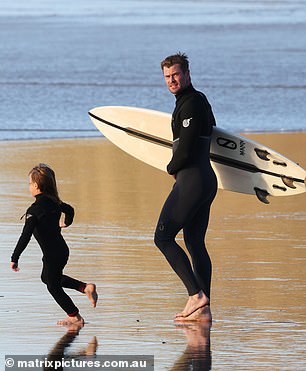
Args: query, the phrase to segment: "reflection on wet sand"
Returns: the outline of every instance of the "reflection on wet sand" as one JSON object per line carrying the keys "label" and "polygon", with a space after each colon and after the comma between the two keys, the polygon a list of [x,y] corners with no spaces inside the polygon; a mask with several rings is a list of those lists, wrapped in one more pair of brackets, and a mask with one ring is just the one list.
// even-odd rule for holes
{"label": "reflection on wet sand", "polygon": [[[47,360],[53,363],[51,367],[44,367],[44,371],[48,371],[55,370],[55,365],[59,365],[63,360],[68,360],[73,358],[77,359],[81,357],[92,356],[96,355],[96,353],[98,346],[98,342],[96,337],[94,336],[87,346],[76,353],[67,353],[66,349],[70,347],[70,346],[79,335],[79,333],[82,327],[77,325],[71,325],[67,328],[67,332],[59,339],[51,350],[48,355]],[[63,367],[57,367],[56,370],[63,370]]]}
{"label": "reflection on wet sand", "polygon": [[184,322],[186,323],[176,324],[177,328],[184,332],[187,340],[187,344],[186,348],[180,357],[176,361],[172,368],[169,370],[174,371],[206,371],[211,370],[212,364],[212,360],[210,348],[210,333],[211,325],[206,323],[200,322]]}
{"label": "reflection on wet sand", "polygon": [[[81,333],[91,338],[96,334],[101,345],[96,352],[108,354],[155,354],[155,371],[168,370],[172,367],[181,368],[194,358],[194,364],[200,359],[192,354],[209,354],[205,345],[205,332],[177,329],[173,324],[173,317],[186,303],[185,289],[154,246],[153,234],[160,209],[173,184],[171,177],[132,158],[102,138],[73,140],[18,142],[3,142],[0,146],[1,167],[0,180],[0,241],[3,257],[7,263],[23,224],[18,220],[32,199],[28,196],[27,171],[38,162],[47,162],[56,169],[61,196],[76,208],[76,222],[64,233],[72,253],[67,272],[77,270],[80,277],[97,283],[102,298],[93,312],[86,300],[76,300],[87,322]],[[207,245],[213,264],[212,296],[213,324],[211,348],[214,369],[282,369],[285,363],[291,370],[301,369],[305,362],[305,273],[306,229],[305,194],[289,197],[271,197],[271,205],[264,205],[254,197],[220,190],[214,203],[207,238]],[[61,336],[63,329],[54,327],[60,310],[47,294],[38,277],[41,267],[39,246],[33,241],[23,256],[21,274],[12,275],[7,264],[0,265],[0,276],[7,278],[0,283],[0,356],[15,351],[20,354],[32,354],[34,349],[40,354],[47,354],[51,345]],[[304,152],[306,133],[301,133],[251,136],[256,140],[270,146],[306,167]],[[198,334],[201,351],[185,342],[195,343],[190,334]],[[80,337],[75,336],[71,347],[63,350],[68,353],[80,345]],[[17,337],[11,327],[13,322],[18,329]],[[74,335],[66,334],[67,345]]]}

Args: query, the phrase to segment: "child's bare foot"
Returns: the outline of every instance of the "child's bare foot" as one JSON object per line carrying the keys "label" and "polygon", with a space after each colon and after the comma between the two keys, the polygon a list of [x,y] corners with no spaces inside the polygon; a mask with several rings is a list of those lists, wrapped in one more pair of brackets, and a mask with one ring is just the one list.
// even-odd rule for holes
{"label": "child's bare foot", "polygon": [[186,323],[189,321],[197,321],[199,322],[211,324],[212,320],[212,317],[210,307],[211,306],[207,305],[206,306],[198,308],[198,309],[188,316],[176,316],[175,319],[176,322],[182,322]]}
{"label": "child's bare foot", "polygon": [[96,304],[98,299],[98,295],[96,289],[96,285],[94,284],[88,283],[90,284],[86,284],[86,286],[84,292],[85,293],[92,304],[93,307],[96,307]]}
{"label": "child's bare foot", "polygon": [[69,326],[67,327],[74,325],[82,327],[84,326],[84,320],[78,313],[76,316],[72,317],[68,316],[66,319],[58,321],[57,324],[60,325],[65,326]]}
{"label": "child's bare foot", "polygon": [[209,300],[207,296],[202,292],[204,291],[200,291],[200,292],[194,295],[190,296],[184,309],[181,313],[176,314],[175,318],[180,317],[187,317],[189,316],[200,308],[207,306],[209,304]]}

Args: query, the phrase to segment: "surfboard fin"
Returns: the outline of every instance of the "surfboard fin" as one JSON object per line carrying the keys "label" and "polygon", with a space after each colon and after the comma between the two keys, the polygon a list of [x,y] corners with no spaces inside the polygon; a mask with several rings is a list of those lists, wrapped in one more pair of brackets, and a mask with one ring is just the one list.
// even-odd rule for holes
{"label": "surfboard fin", "polygon": [[256,153],[259,158],[265,161],[269,161],[271,160],[267,157],[270,153],[266,150],[258,149],[260,148],[256,148],[254,149]]}
{"label": "surfboard fin", "polygon": [[290,188],[295,189],[296,189],[296,187],[293,183],[293,178],[289,177],[283,175],[282,177],[281,175],[281,178],[284,184]]}
{"label": "surfboard fin", "polygon": [[265,190],[260,189],[256,187],[254,189],[257,197],[260,201],[266,204],[269,204],[270,203],[268,199],[267,198],[269,195],[269,193]]}

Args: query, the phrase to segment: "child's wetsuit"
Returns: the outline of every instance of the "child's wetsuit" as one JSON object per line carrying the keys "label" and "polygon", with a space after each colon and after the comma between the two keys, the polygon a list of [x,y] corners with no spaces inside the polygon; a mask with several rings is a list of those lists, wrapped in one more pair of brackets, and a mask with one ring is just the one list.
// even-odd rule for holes
{"label": "child's wetsuit", "polygon": [[43,253],[43,267],[41,277],[42,281],[47,285],[48,290],[55,300],[69,316],[74,316],[78,314],[78,309],[74,304],[70,297],[64,292],[63,287],[73,289],[84,292],[86,284],[63,274],[63,270],[68,260],[69,254],[69,249],[61,233],[61,229],[59,223],[62,212],[65,216],[64,222],[67,227],[73,222],[74,214],[74,210],[70,205],[63,202],[59,203],[42,194],[36,195],[36,200],[28,209],[25,215],[25,224],[22,232],[11,258],[11,261],[18,264],[18,260],[21,254],[27,246],[33,234],[40,246]]}

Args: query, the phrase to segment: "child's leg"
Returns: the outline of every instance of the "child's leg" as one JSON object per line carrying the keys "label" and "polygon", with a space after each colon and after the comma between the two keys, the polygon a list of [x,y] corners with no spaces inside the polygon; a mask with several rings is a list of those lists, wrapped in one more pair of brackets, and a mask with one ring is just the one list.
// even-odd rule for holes
{"label": "child's leg", "polygon": [[74,290],[79,291],[83,293],[86,287],[86,283],[83,282],[63,274],[61,278],[61,286],[65,288],[74,289]]}
{"label": "child's leg", "polygon": [[62,275],[62,278],[61,283],[62,287],[73,289],[81,292],[86,294],[91,303],[92,303],[93,307],[96,307],[96,304],[98,299],[98,295],[96,291],[96,285],[91,283],[88,284],[70,277],[66,275]]}
{"label": "child's leg", "polygon": [[44,260],[43,263],[43,268],[41,277],[43,282],[47,285],[47,289],[54,299],[58,304],[67,314],[71,321],[80,321],[85,322],[79,314],[79,311],[71,299],[64,291],[61,284],[62,272],[64,265],[57,262],[51,261],[53,262],[48,262]]}

